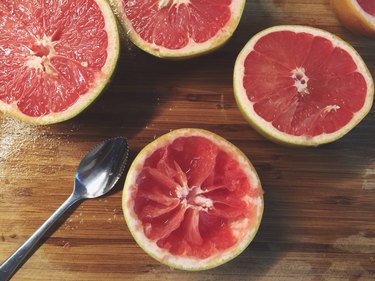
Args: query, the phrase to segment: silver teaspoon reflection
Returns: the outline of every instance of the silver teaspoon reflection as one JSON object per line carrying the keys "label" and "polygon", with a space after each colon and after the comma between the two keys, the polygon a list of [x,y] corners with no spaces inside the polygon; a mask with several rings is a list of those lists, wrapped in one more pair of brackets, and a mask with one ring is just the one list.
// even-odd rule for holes
{"label": "silver teaspoon reflection", "polygon": [[58,219],[66,211],[75,203],[84,199],[95,198],[104,195],[113,188],[123,172],[128,154],[128,144],[125,138],[119,137],[102,142],[89,151],[81,161],[76,172],[73,192],[70,196],[42,225],[32,236],[9,257],[0,267],[0,281],[4,281],[9,280],[18,267],[23,263],[30,252],[47,231]]}

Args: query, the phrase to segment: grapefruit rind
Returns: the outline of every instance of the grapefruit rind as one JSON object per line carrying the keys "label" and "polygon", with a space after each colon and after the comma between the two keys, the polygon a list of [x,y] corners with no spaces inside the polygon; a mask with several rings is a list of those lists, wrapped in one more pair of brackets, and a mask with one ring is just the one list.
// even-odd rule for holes
{"label": "grapefruit rind", "polygon": [[116,18],[113,13],[109,4],[104,0],[94,0],[98,5],[103,15],[105,22],[105,29],[108,35],[108,43],[107,52],[108,54],[106,62],[102,68],[100,76],[95,79],[95,85],[93,85],[91,90],[80,96],[78,100],[70,107],[64,111],[56,113],[50,113],[47,115],[36,117],[29,116],[19,111],[16,104],[7,104],[0,100],[0,110],[5,114],[29,124],[34,125],[47,125],[65,121],[74,117],[86,109],[102,92],[109,82],[114,71],[118,60],[120,49],[120,42]]}
{"label": "grapefruit rind", "polygon": [[133,30],[131,22],[126,17],[123,12],[124,8],[121,0],[108,0],[111,4],[125,32],[130,40],[139,48],[148,53],[157,57],[168,59],[185,59],[207,54],[219,48],[227,42],[233,34],[237,27],[240,21],[246,2],[245,0],[236,1],[232,1],[231,8],[232,16],[230,20],[222,30],[211,39],[203,43],[197,43],[192,40],[184,47],[180,49],[174,50],[146,42]]}
{"label": "grapefruit rind", "polygon": [[[239,54],[235,62],[233,82],[235,99],[240,111],[244,117],[250,124],[250,125],[262,135],[270,140],[280,144],[295,146],[317,146],[335,141],[341,138],[357,125],[368,113],[372,106],[374,94],[374,83],[367,67],[358,53],[353,47],[335,35],[323,30],[307,26],[287,25],[276,26],[263,30],[252,37]],[[352,57],[357,66],[358,70],[363,76],[366,82],[367,88],[367,92],[364,105],[361,110],[355,113],[351,121],[337,131],[332,133],[319,135],[314,137],[302,136],[295,136],[279,131],[268,122],[262,118],[254,111],[253,104],[248,98],[243,84],[244,72],[244,62],[247,56],[252,50],[257,41],[262,37],[268,34],[277,31],[283,31],[304,32],[323,37],[331,41],[334,46],[338,46],[348,52]]]}
{"label": "grapefruit rind", "polygon": [[143,250],[156,260],[171,267],[183,270],[194,271],[207,270],[221,265],[233,259],[240,254],[247,248],[257,233],[262,217],[264,206],[263,196],[256,197],[253,202],[257,207],[257,212],[256,221],[253,228],[249,230],[244,239],[231,248],[224,251],[224,253],[215,255],[204,259],[174,256],[166,250],[157,246],[155,242],[146,237],[143,231],[143,227],[134,210],[134,202],[131,197],[132,191],[132,187],[147,158],[156,150],[171,143],[176,139],[180,137],[185,137],[200,136],[208,139],[219,145],[220,148],[228,152],[236,158],[241,164],[251,183],[262,191],[261,183],[255,169],[244,153],[232,144],[221,137],[211,132],[201,129],[194,129],[188,128],[186,129],[179,129],[166,134],[160,137],[146,146],[137,156],[129,169],[124,186],[122,201],[122,206],[124,215],[128,228],[136,242]]}
{"label": "grapefruit rind", "polygon": [[368,14],[362,9],[356,0],[331,0],[331,5],[333,9],[337,15],[339,19],[347,28],[356,33],[371,37],[375,37],[375,17]]}

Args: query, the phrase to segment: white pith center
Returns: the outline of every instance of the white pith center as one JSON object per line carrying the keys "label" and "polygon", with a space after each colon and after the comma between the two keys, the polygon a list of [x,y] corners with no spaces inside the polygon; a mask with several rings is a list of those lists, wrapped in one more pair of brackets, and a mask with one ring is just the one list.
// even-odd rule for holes
{"label": "white pith center", "polygon": [[[50,62],[51,58],[57,54],[54,48],[57,42],[50,37],[43,35],[43,38],[39,39],[38,37],[36,40],[36,44],[30,50],[30,54],[28,59],[25,64],[31,68],[39,69],[43,72],[52,75],[56,75],[56,72]],[[84,67],[88,67],[90,63],[84,61],[79,64]]]}
{"label": "white pith center", "polygon": [[190,189],[189,187],[185,186],[178,186],[176,189],[176,194],[179,199],[180,199],[182,204],[187,208],[191,208],[200,211],[207,211],[212,208],[214,204],[213,200],[202,195],[204,191],[199,187],[194,187]]}
{"label": "white pith center", "polygon": [[[297,89],[298,93],[304,96],[310,93],[308,89],[308,83],[309,79],[307,75],[305,73],[305,69],[302,67],[297,67],[291,72],[291,76],[294,80],[294,85]],[[336,112],[339,108],[340,110],[340,106],[335,104],[333,105],[328,105],[322,109],[322,111],[328,113],[333,111]]]}
{"label": "white pith center", "polygon": [[297,89],[298,93],[299,93],[303,96],[309,94],[308,85],[309,78],[307,77],[305,73],[305,69],[302,67],[298,67],[291,71],[291,76],[294,80],[294,85]]}
{"label": "white pith center", "polygon": [[28,66],[29,68],[42,69],[43,71],[43,67],[42,65],[43,61],[44,61],[42,57],[36,56],[30,56],[30,57],[26,62],[26,66]]}
{"label": "white pith center", "polygon": [[199,196],[194,197],[194,203],[198,205],[201,208],[208,209],[213,207],[213,201],[210,199],[206,197],[198,195]]}
{"label": "white pith center", "polygon": [[340,109],[340,106],[338,105],[329,105],[325,107],[324,110],[326,112],[336,111],[335,112],[339,109]]}
{"label": "white pith center", "polygon": [[187,187],[178,186],[176,189],[176,194],[179,199],[181,199],[186,198],[189,193],[189,188]]}
{"label": "white pith center", "polygon": [[189,4],[190,2],[190,0],[160,0],[158,2],[158,8],[159,10],[167,6],[168,6],[168,4],[172,1],[172,5],[176,5],[178,6],[182,4]]}
{"label": "white pith center", "polygon": [[36,48],[30,49],[30,54],[29,58],[26,62],[26,66],[30,67],[31,68],[40,69],[44,72],[50,74],[55,74],[55,72],[52,67],[50,63],[50,60],[56,53],[54,48],[55,42],[53,42],[51,38],[45,35],[44,34],[43,38],[37,39],[37,43],[35,47]]}

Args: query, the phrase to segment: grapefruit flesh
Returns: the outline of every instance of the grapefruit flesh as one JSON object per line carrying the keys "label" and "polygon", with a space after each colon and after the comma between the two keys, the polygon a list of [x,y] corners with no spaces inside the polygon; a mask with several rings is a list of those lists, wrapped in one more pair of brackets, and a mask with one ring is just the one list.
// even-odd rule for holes
{"label": "grapefruit flesh", "polygon": [[375,17],[375,2],[371,0],[357,0],[358,3],[363,10],[370,15]]}
{"label": "grapefruit flesh", "polygon": [[245,2],[244,0],[225,0],[213,1],[191,0],[153,0],[149,1],[141,0],[112,0],[113,5],[130,39],[139,47],[145,51],[160,57],[188,57],[204,53],[216,48],[223,44],[232,34],[236,28],[241,17]]}
{"label": "grapefruit flesh", "polygon": [[220,137],[207,131],[195,129],[180,129],[163,136],[146,147],[135,159],[129,171],[125,184],[123,199],[123,209],[128,226],[135,239],[144,250],[159,261],[173,267],[188,270],[200,270],[215,267],[233,258],[244,250],[253,238],[259,226],[263,208],[262,190],[256,173],[249,161],[237,148]]}
{"label": "grapefruit flesh", "polygon": [[353,48],[340,39],[327,32],[313,28],[298,26],[281,26],[268,29],[254,36],[240,53],[236,63],[234,77],[234,85],[236,100],[242,112],[246,118],[258,131],[274,140],[285,143],[301,145],[317,145],[338,139],[356,125],[367,113],[371,108],[374,87],[372,79],[363,61]]}
{"label": "grapefruit flesh", "polygon": [[356,33],[364,35],[371,37],[375,37],[375,1],[371,0],[331,0],[331,4],[339,19],[345,27]]}
{"label": "grapefruit flesh", "polygon": [[0,109],[4,112],[29,123],[40,124],[56,123],[73,117],[90,104],[102,90],[112,73],[117,60],[119,48],[118,35],[115,18],[109,6],[104,0],[53,1],[0,0]]}

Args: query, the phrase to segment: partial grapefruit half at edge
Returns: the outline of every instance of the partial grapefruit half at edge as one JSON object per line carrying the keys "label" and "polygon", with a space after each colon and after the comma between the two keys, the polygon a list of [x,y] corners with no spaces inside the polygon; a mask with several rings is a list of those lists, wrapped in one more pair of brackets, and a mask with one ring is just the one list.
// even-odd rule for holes
{"label": "partial grapefruit half at edge", "polygon": [[344,26],[356,33],[375,38],[375,0],[331,0],[331,5],[333,9]]}
{"label": "partial grapefruit half at edge", "polygon": [[202,129],[179,129],[163,135],[145,147],[134,160],[129,170],[124,187],[122,205],[126,222],[131,233],[138,244],[145,252],[163,264],[179,269],[188,270],[205,270],[224,264],[241,253],[253,239],[259,227],[263,211],[263,192],[256,171],[246,156],[235,146],[216,134]]}
{"label": "partial grapefruit half at edge", "polygon": [[314,146],[335,141],[345,135],[363,119],[370,110],[373,102],[374,90],[374,82],[368,69],[359,54],[347,43],[338,37],[324,30],[305,26],[276,26],[264,30],[253,36],[240,53],[236,61],[234,71],[234,92],[237,104],[243,115],[253,128],[266,137],[278,143],[301,146]]}
{"label": "partial grapefruit half at edge", "polygon": [[188,58],[208,53],[220,47],[231,37],[238,25],[241,18],[246,1],[244,0],[226,0],[210,1],[188,0],[153,0],[149,1],[117,0],[109,0],[112,4],[113,8],[130,40],[137,46],[144,51],[158,57],[164,58],[177,59]]}
{"label": "partial grapefruit half at edge", "polygon": [[8,0],[0,2],[0,16],[2,24],[0,24],[0,110],[4,113],[28,123],[40,125],[50,124],[64,121],[77,115],[96,99],[108,82],[115,68],[119,53],[119,38],[116,19],[108,3],[104,0],[98,0],[60,1],[56,0],[39,2],[22,0],[20,1]]}

